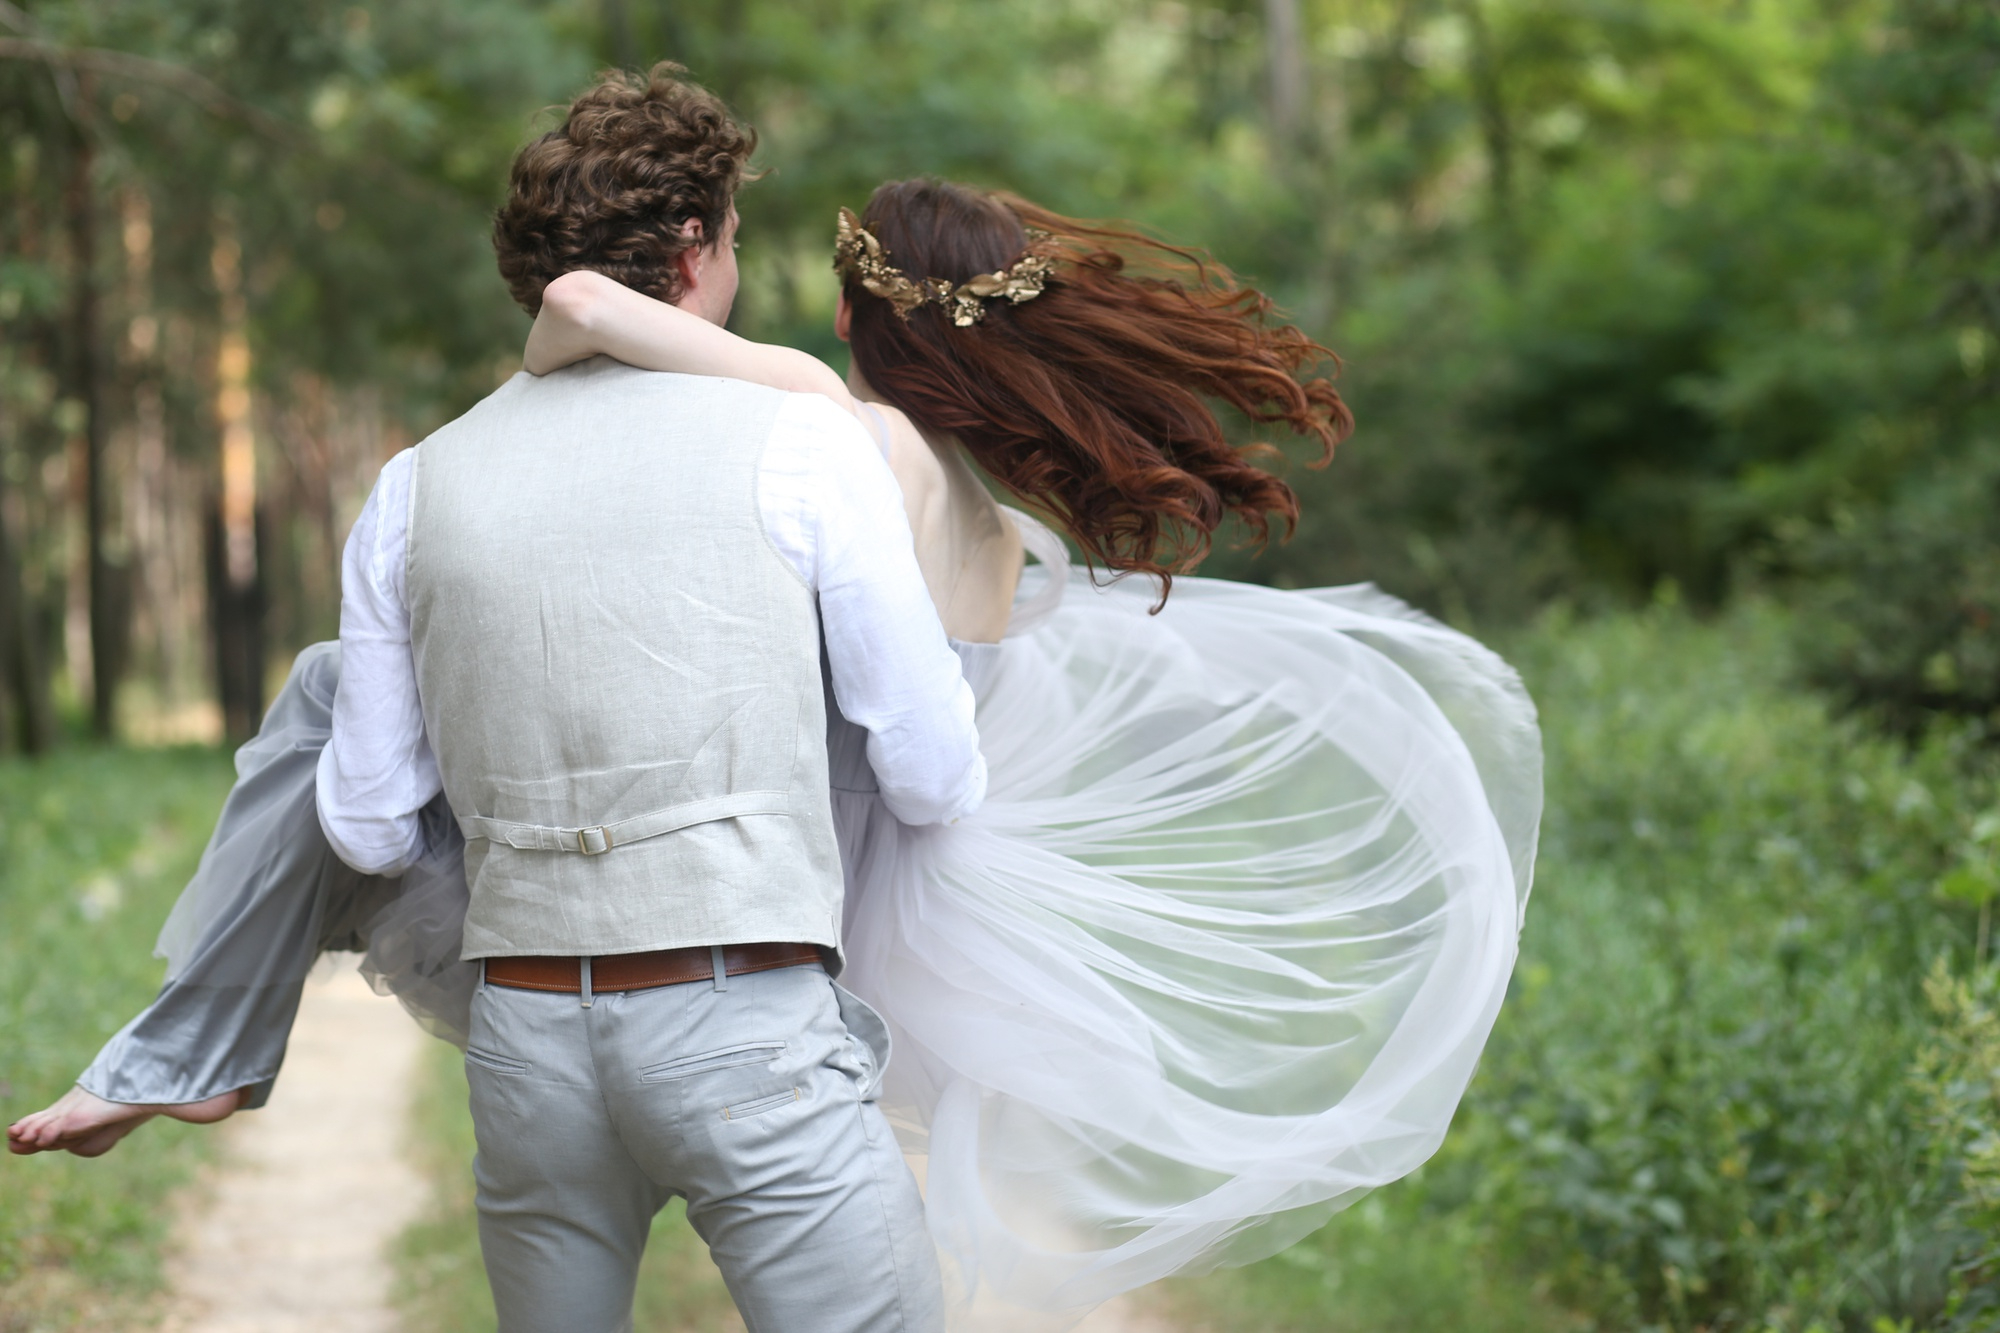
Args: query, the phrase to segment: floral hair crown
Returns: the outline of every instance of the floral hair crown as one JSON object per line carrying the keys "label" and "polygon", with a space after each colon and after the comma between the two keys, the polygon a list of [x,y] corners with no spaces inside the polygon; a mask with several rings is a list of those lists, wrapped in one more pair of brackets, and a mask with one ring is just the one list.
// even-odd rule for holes
{"label": "floral hair crown", "polygon": [[845,278],[856,279],[865,290],[890,302],[900,317],[907,320],[912,311],[930,302],[947,308],[955,327],[971,327],[983,318],[988,300],[1003,299],[1017,305],[1042,294],[1056,259],[1049,249],[1051,233],[1028,227],[1028,247],[1022,258],[1005,270],[975,276],[956,286],[940,278],[915,280],[889,263],[886,250],[851,211],[843,207],[840,211],[833,267]]}

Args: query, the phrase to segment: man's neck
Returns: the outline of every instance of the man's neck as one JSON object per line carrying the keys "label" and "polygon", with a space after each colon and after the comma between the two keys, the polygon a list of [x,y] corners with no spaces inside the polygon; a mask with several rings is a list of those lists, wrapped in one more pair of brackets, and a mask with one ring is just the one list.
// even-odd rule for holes
{"label": "man's neck", "polygon": [[727,319],[718,319],[707,309],[699,291],[690,291],[683,294],[681,298],[670,303],[677,308],[718,326],[723,326]]}

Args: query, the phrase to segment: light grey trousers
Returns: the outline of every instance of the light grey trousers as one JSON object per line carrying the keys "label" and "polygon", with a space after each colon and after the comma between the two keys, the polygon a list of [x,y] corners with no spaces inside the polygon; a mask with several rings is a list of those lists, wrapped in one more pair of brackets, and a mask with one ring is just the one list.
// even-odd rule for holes
{"label": "light grey trousers", "polygon": [[690,1224],[705,1240],[751,1333],[935,1333],[943,1327],[940,1275],[917,1187],[873,1098],[886,1052],[880,1018],[816,967],[804,966],[639,991],[597,994],[588,1008],[575,996],[486,985],[474,998],[466,1063],[478,1148],[475,1166],[481,1242],[502,1333],[618,1333],[629,1328],[637,1268],[654,1215],[674,1196],[685,1197]]}

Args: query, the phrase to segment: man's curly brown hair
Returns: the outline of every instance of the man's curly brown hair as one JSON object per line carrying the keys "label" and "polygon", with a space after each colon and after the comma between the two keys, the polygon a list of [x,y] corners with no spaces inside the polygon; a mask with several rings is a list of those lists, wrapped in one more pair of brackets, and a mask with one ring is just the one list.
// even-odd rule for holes
{"label": "man's curly brown hair", "polygon": [[673,302],[683,294],[675,258],[693,245],[684,229],[691,220],[700,223],[700,245],[713,245],[723,236],[736,189],[748,176],[748,161],[758,142],[754,130],[735,121],[719,98],[686,78],[683,66],[663,61],[644,75],[610,71],[571,104],[563,124],[524,147],[513,161],[508,200],[495,217],[494,240],[500,271],[514,298],[531,315],[538,314],[547,284],[565,272],[590,269],[662,301]]}

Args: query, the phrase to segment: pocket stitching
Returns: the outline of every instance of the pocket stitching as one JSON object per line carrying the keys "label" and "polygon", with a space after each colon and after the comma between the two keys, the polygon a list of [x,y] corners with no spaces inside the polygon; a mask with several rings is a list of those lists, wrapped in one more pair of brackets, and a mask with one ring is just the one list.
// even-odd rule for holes
{"label": "pocket stitching", "polygon": [[529,1073],[531,1065],[467,1046],[465,1053],[468,1060],[492,1072],[507,1075],[520,1075]]}
{"label": "pocket stitching", "polygon": [[701,1055],[686,1057],[638,1069],[637,1076],[642,1082],[657,1083],[757,1063],[768,1063],[787,1048],[784,1042],[764,1042],[719,1049]]}
{"label": "pocket stitching", "polygon": [[786,1092],[722,1108],[721,1113],[723,1120],[730,1121],[746,1119],[802,1100],[799,1089],[795,1086]]}

